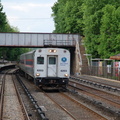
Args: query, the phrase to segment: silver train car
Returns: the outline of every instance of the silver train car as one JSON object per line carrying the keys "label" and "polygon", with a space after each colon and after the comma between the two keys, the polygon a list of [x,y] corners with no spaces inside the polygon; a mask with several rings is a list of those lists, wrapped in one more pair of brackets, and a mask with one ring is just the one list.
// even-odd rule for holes
{"label": "silver train car", "polygon": [[70,52],[68,50],[59,48],[42,48],[20,55],[20,60],[19,64],[20,70],[22,70],[25,74],[25,75],[33,78],[34,79],[34,83],[39,86],[44,87],[42,86],[57,87],[66,87],[66,86],[68,83],[69,78],[70,74]]}

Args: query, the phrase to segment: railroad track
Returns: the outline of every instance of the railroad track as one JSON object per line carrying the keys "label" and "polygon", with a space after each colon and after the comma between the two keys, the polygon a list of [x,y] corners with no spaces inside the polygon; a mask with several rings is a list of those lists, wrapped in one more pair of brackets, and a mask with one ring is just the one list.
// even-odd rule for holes
{"label": "railroad track", "polygon": [[[111,117],[103,114],[101,114],[96,110],[98,112],[94,112],[94,110],[89,107],[91,106],[88,106],[82,103],[82,104],[78,101],[74,99],[73,100],[73,96],[65,95],[69,93],[67,91],[65,94],[57,92],[57,93],[53,91],[52,93],[47,92],[47,93],[45,91],[44,95],[42,91],[37,90],[38,91],[40,92],[35,92],[36,90],[34,90],[35,89],[35,85],[26,80],[23,80],[24,82],[26,81],[26,83],[30,90],[33,89],[32,92],[31,90],[33,97],[34,95],[35,101],[36,99],[39,105],[40,106],[44,106],[46,110],[45,109],[45,114],[47,114],[47,117],[54,120],[55,119],[60,120],[65,119],[65,115],[67,119],[80,120],[91,120],[89,119],[94,120],[95,119],[102,120],[113,120],[112,118],[110,119],[108,118]],[[59,111],[64,111],[67,115],[64,114],[60,119],[60,117],[62,112]],[[32,88],[30,87],[34,86],[34,88]],[[53,101],[54,103],[54,104],[52,103]],[[54,106],[57,105],[57,107]],[[118,119],[113,119],[116,120]],[[83,94],[85,94],[84,92]],[[46,93],[47,95],[45,95]],[[57,117],[58,115],[59,117]],[[87,95],[88,97],[88,94]],[[93,96],[92,97],[93,99]],[[78,102],[75,102],[76,101]],[[58,109],[59,107],[59,110]],[[60,112],[57,112],[58,111]],[[53,116],[55,117],[52,117]]]}
{"label": "railroad track", "polygon": [[0,81],[0,120],[2,120],[2,117],[3,113],[2,115],[3,107],[3,101],[4,99],[3,98],[4,92],[5,82],[4,78],[5,79],[4,77],[6,77],[1,75],[0,78],[1,76]]}
{"label": "railroad track", "polygon": [[95,119],[100,120],[108,120],[108,119],[98,113],[94,111],[88,107],[84,106],[83,104],[69,96],[69,95],[66,94],[68,93],[59,92],[61,93],[48,93],[44,92],[44,94],[58,106],[63,110],[74,120],[97,120]]}
{"label": "railroad track", "polygon": [[[61,111],[61,109],[56,107],[56,103],[55,106],[52,101],[47,97],[45,96],[47,95],[44,95],[42,90],[38,87],[34,85],[34,83],[29,81],[24,78],[21,77],[22,80],[25,85],[29,90],[30,94],[31,92],[33,97],[34,95],[34,100],[36,100],[38,104],[43,110],[44,113],[45,111],[45,114],[47,117],[48,118],[51,120],[63,120],[67,119],[69,120],[69,116],[64,113],[62,109]],[[55,91],[56,93],[56,89],[54,92],[52,89],[54,95]],[[70,120],[72,120],[71,118]]]}
{"label": "railroad track", "polygon": [[106,109],[110,112],[114,114],[116,116],[120,116],[119,110],[120,108],[120,96],[115,95],[108,92],[102,91],[98,89],[94,88],[84,85],[81,84],[72,80],[70,80],[69,85],[75,89],[76,89],[79,95],[82,95],[86,98],[91,100],[95,102],[96,101],[99,105],[100,103],[102,107]]}
{"label": "railroad track", "polygon": [[[64,119],[77,120],[95,120],[99,118],[99,120],[107,120],[107,118],[105,118],[105,117],[101,115],[96,112],[95,112],[88,107],[85,106],[76,100],[71,97],[67,95],[62,92],[57,91],[57,92],[52,90],[52,93],[51,90],[49,90],[46,92],[39,90],[40,91],[36,93],[34,89],[35,89],[35,85],[27,80],[23,80],[25,85],[29,88],[31,93],[32,91],[32,94],[39,105],[40,106],[44,106],[46,110],[45,109],[45,114],[50,117],[47,117],[53,120],[60,120]],[[33,85],[33,89],[32,87]],[[67,93],[66,91],[65,93]]]}
{"label": "railroad track", "polygon": [[81,76],[77,76],[79,77],[75,76],[71,76],[70,78],[81,83],[89,85],[98,87],[112,92],[116,92],[120,93],[120,87],[118,83],[117,85],[118,81],[113,80],[109,80],[107,82],[107,80],[102,82],[101,80],[102,78],[97,77],[93,76],[95,77],[87,76],[83,76],[85,75]]}
{"label": "railroad track", "polygon": [[0,120],[10,119],[13,120],[15,119],[20,120],[29,120],[29,118],[23,103],[22,101],[19,93],[13,78],[14,75],[11,73],[14,73],[15,70],[8,70],[8,71],[4,73],[1,77],[1,87],[0,102]]}
{"label": "railroad track", "polygon": [[[35,99],[31,93],[31,92],[28,88],[24,83],[22,79],[19,75],[16,75],[17,79],[21,85],[28,97],[30,102],[33,104],[34,108],[33,107],[31,108],[35,109],[36,112],[32,114],[36,114],[37,111],[37,116],[34,117],[36,118],[32,118],[32,120],[36,119],[45,120],[49,120],[46,116],[42,109],[41,108],[38,104],[36,99]],[[31,87],[31,85],[34,87],[36,87],[33,83],[32,85],[28,80],[29,85],[27,86]],[[36,89],[37,88],[35,88],[35,89]],[[39,117],[38,118],[38,116],[39,116]]]}

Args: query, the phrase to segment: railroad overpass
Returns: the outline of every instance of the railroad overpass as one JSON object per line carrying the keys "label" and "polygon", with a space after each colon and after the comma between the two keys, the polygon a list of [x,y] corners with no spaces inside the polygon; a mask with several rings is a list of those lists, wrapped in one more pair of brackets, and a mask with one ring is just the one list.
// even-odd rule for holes
{"label": "railroad overpass", "polygon": [[48,33],[27,33],[20,32],[16,33],[0,33],[0,47],[27,47],[31,48],[36,47],[34,48],[49,47],[53,47],[68,48],[70,50],[71,54],[71,68],[74,74],[75,73],[79,73],[81,72],[82,60],[80,52],[79,44],[81,40],[80,35],[78,34],[64,34]]}
{"label": "railroad overpass", "polygon": [[58,47],[75,47],[76,43],[76,42],[80,40],[80,35],[76,34],[62,34],[46,33],[0,33],[0,46],[7,47],[9,46],[14,47],[41,47],[51,46]]}

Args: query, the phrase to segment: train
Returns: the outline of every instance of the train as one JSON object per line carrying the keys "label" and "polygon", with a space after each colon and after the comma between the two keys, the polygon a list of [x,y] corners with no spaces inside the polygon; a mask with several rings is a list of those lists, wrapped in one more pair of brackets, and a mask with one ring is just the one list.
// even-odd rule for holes
{"label": "train", "polygon": [[61,48],[40,48],[20,55],[19,65],[20,71],[21,71],[27,76],[32,78],[35,84],[36,85],[42,87],[66,87],[68,85],[70,73],[70,54],[69,50]]}

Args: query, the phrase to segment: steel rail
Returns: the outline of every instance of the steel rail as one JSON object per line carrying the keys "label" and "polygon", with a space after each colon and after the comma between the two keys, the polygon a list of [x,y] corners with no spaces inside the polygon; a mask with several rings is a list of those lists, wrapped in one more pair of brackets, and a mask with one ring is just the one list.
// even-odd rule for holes
{"label": "steel rail", "polygon": [[68,110],[59,104],[46,93],[43,91],[42,92],[52,101],[59,107],[63,110],[75,120],[77,120]]}
{"label": "steel rail", "polygon": [[[88,100],[92,102],[102,108],[110,113],[114,114],[117,118],[120,117],[120,113],[119,110],[112,109],[112,107],[107,107],[109,106],[105,104],[107,103],[103,104],[100,102],[93,99],[92,100],[91,94],[93,97],[93,95],[97,97],[97,99],[100,98],[104,100],[109,102],[109,104],[113,106],[114,108],[116,104],[118,107],[116,108],[120,109],[118,108],[120,105],[120,103],[114,101],[105,97],[103,97],[99,95],[96,93],[95,94],[91,93],[90,89],[89,91],[87,90],[85,90],[81,88],[77,87],[73,85],[68,84],[70,85],[68,86],[70,86],[77,90],[77,89],[80,90],[84,91],[85,92],[90,95],[91,98],[89,98],[79,94],[79,95]],[[75,82],[77,81],[70,81],[79,85],[80,85],[82,84]],[[108,94],[112,94],[111,95],[113,94],[103,91],[101,91]],[[115,95],[113,96],[119,97],[120,97],[120,96]],[[94,88],[91,89],[95,89],[99,91],[98,89]],[[91,88],[92,87],[86,86],[87,87]],[[81,85],[84,86],[86,85]]]}
{"label": "steel rail", "polygon": [[1,89],[0,98],[0,120],[2,120],[3,112],[3,108],[4,96],[5,83],[5,73],[2,79]]}
{"label": "steel rail", "polygon": [[[115,101],[114,102],[112,98],[112,100],[106,97],[103,97],[98,94],[94,93],[94,95],[91,91],[83,90],[86,92],[90,94],[101,98],[115,104],[115,105],[119,105],[120,107],[120,103],[119,103]],[[119,97],[120,99],[120,96],[114,95],[110,93],[103,91],[102,92],[109,95],[113,95],[113,97],[116,96],[114,97]],[[99,92],[100,91],[101,93],[101,91],[95,88],[92,88],[88,86],[84,86],[90,89],[97,90]],[[82,85],[76,82],[72,81],[69,82],[71,82],[79,85],[83,86],[85,85]],[[77,89],[81,89],[80,90],[82,89],[69,84],[71,86]]]}
{"label": "steel rail", "polygon": [[5,86],[5,77],[7,73],[8,72],[9,72],[9,70],[5,72],[2,78],[1,77],[2,84],[1,84],[0,97],[0,120],[2,120],[3,112],[4,96]]}
{"label": "steel rail", "polygon": [[[8,70],[8,71],[4,73],[3,78],[1,78],[2,80],[1,90],[0,95],[0,120],[2,120],[3,115],[3,111],[4,99],[5,83],[5,79],[6,75],[10,70]],[[23,112],[23,116],[25,117],[25,120],[30,120],[28,116],[27,112],[23,103],[19,93],[14,80],[13,79],[13,74],[12,77],[13,82],[16,92],[20,105]]]}
{"label": "steel rail", "polygon": [[37,111],[40,116],[40,119],[43,120],[48,120],[50,119],[46,118],[45,114],[42,110],[37,103],[37,102],[31,94],[27,88],[18,75],[16,75],[16,77],[19,82],[23,88],[25,92],[34,106],[35,107]]}
{"label": "steel rail", "polygon": [[[85,109],[90,112],[102,119],[105,120],[109,120],[106,118],[94,111],[82,104],[78,101],[70,97],[62,92],[61,91],[61,95],[67,98],[68,99],[69,99],[79,105],[84,109]],[[75,120],[78,120],[71,114],[73,113],[71,113],[65,108],[59,104],[46,93],[43,91],[44,94],[50,99],[58,106],[61,108]]]}
{"label": "steel rail", "polygon": [[23,113],[23,115],[25,119],[26,120],[30,120],[30,119],[27,112],[21,97],[17,87],[14,79],[13,78],[13,73],[12,75],[12,79],[16,92],[20,105]]}
{"label": "steel rail", "polygon": [[[120,93],[120,87],[117,87],[117,86],[104,83],[92,80],[87,78],[83,78],[74,76],[70,76],[70,79],[73,79],[79,82],[84,83],[90,84],[96,86],[94,85],[99,86],[104,88],[102,89],[107,88],[109,90],[113,90],[115,93],[115,91],[119,91]],[[89,77],[89,76],[88,75],[88,77]]]}
{"label": "steel rail", "polygon": [[84,109],[85,109],[90,112],[104,120],[109,120],[98,113],[87,107],[78,101],[74,99],[63,93],[61,93],[62,95],[68,99],[69,99],[74,102],[80,106]]}

